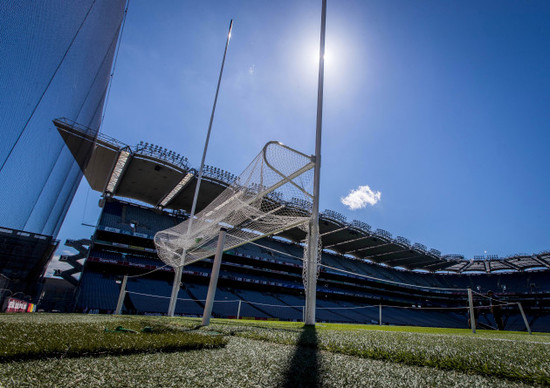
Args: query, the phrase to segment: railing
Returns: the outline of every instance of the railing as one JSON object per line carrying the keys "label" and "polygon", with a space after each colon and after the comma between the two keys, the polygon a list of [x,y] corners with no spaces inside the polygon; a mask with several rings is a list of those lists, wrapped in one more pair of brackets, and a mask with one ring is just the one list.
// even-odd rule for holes
{"label": "railing", "polygon": [[222,181],[228,184],[232,184],[235,180],[238,177],[233,174],[222,169],[215,167],[207,165],[205,165],[203,171],[203,176],[206,176],[210,178]]}
{"label": "railing", "polygon": [[328,219],[341,223],[346,223],[346,217],[340,213],[327,209],[321,213],[321,215]]}
{"label": "railing", "polygon": [[392,239],[392,234],[389,232],[383,229],[378,228],[374,233],[378,236],[381,237],[389,239]]}
{"label": "railing", "polygon": [[362,231],[367,232],[365,233],[370,233],[371,229],[371,226],[368,224],[364,222],[356,220],[353,220],[351,224],[351,226]]}
{"label": "railing", "polygon": [[413,248],[424,253],[428,252],[427,251],[427,247],[423,244],[419,243],[414,243]]}
{"label": "railing", "polygon": [[439,250],[435,249],[431,248],[433,249],[430,249],[429,253],[439,258],[441,258],[441,252]]}
{"label": "railing", "polygon": [[293,197],[290,202],[293,206],[301,208],[309,212],[311,212],[313,207],[313,203],[303,199],[299,198]]}
{"label": "railing", "polygon": [[411,246],[410,240],[407,239],[401,236],[397,236],[395,239],[396,242],[402,245],[409,247]]}
{"label": "railing", "polygon": [[273,191],[269,193],[268,192],[267,197],[275,201],[279,202],[283,202],[283,193],[275,191]]}
{"label": "railing", "polygon": [[185,170],[189,170],[189,163],[187,158],[175,152],[160,146],[141,141],[138,145],[133,148],[135,153],[156,158],[178,166]]}

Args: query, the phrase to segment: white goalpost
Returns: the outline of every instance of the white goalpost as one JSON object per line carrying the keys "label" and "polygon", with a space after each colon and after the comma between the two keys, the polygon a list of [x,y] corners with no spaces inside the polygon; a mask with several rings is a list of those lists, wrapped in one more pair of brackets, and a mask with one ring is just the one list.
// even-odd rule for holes
{"label": "white goalpost", "polygon": [[[314,157],[304,154],[278,142],[273,141],[267,143],[246,169],[221,194],[199,213],[178,225],[156,233],[154,240],[159,258],[165,263],[177,270],[183,266],[215,255],[215,263],[207,300],[214,299],[217,282],[216,273],[219,269],[222,252],[261,238],[279,233],[288,229],[299,227],[306,231],[312,217],[309,209],[313,207],[314,197],[313,170],[315,166]],[[205,308],[205,318],[211,314]]]}
{"label": "white goalpost", "polygon": [[232,25],[231,21],[216,93],[190,218],[179,225],[157,233],[154,240],[160,260],[174,268],[175,273],[169,310],[169,314],[173,317],[183,266],[216,254],[203,320],[204,325],[208,324],[212,306],[208,301],[214,298],[218,272],[223,251],[296,227],[302,227],[307,233],[304,252],[303,279],[306,299],[305,303],[304,320],[306,325],[315,325],[316,293],[318,272],[321,253],[321,242],[319,236],[319,206],[322,118],[326,20],[326,0],[322,0],[316,124],[315,156],[309,156],[276,142],[269,142],[244,172],[217,198],[195,217],[194,212],[219,89]]}

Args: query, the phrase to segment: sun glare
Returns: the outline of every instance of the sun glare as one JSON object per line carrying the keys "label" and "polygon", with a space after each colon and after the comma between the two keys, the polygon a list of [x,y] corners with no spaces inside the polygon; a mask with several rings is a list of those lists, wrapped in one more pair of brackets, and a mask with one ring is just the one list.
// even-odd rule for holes
{"label": "sun glare", "polygon": [[[327,49],[325,49],[325,53],[324,58],[325,67],[329,66],[333,66],[334,62],[334,56],[332,51]],[[316,66],[318,66],[319,62],[319,58],[320,56],[318,48],[311,56],[311,63]]]}

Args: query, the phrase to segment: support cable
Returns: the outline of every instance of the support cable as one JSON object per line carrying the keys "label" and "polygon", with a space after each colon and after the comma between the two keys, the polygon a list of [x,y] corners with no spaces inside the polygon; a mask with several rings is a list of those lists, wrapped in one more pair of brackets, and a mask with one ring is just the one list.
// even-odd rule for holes
{"label": "support cable", "polygon": [[144,276],[162,269],[168,266],[169,265],[164,265],[160,267],[157,267],[156,269],[149,271],[145,273],[134,275],[128,276],[128,278],[136,278]]}
{"label": "support cable", "polygon": [[302,308],[305,306],[301,305],[282,305],[270,304],[258,302],[253,302],[245,300],[242,300],[242,302],[253,305],[266,306],[271,307],[290,308]]}
{"label": "support cable", "polygon": [[[460,307],[416,307],[408,306],[382,305],[376,304],[378,305],[354,306],[332,307],[317,307],[321,310],[353,310],[384,307],[398,309],[421,310],[461,310],[468,309],[468,306]],[[253,305],[282,308],[304,308],[304,305],[281,305],[249,301],[242,299],[236,299],[232,300],[215,300],[214,303],[232,303],[241,302]],[[166,299],[170,299],[170,296],[157,295],[132,291],[126,291],[127,294],[132,294],[149,297]],[[179,301],[205,302],[207,300],[205,299],[178,298]],[[473,309],[488,309],[488,306],[478,306]],[[514,305],[517,303],[505,303],[508,305]]]}
{"label": "support cable", "polygon": [[[431,286],[416,285],[412,284],[395,281],[379,278],[369,275],[362,274],[338,268],[323,264],[318,264],[322,267],[349,274],[369,279],[393,284],[419,288],[439,290],[448,291],[466,291],[466,288],[446,288]],[[304,262],[304,258],[280,251],[254,242],[249,243],[257,246],[280,254],[300,260]]]}
{"label": "support cable", "polygon": [[[170,299],[170,296],[166,296],[150,294],[131,291],[127,291],[128,294],[133,294],[143,296],[153,297],[166,299]],[[202,300],[185,298],[177,298],[178,300],[183,301],[206,302],[206,299]],[[235,300],[217,300],[214,302],[218,302],[222,303],[227,302],[232,302],[234,303],[240,301],[237,299]]]}
{"label": "support cable", "polygon": [[[472,293],[480,296],[486,299],[488,299],[492,302],[495,302],[501,304],[499,305],[509,304],[509,303],[501,301],[492,297],[488,296],[478,292],[472,290]],[[511,303],[514,304],[516,303]]]}

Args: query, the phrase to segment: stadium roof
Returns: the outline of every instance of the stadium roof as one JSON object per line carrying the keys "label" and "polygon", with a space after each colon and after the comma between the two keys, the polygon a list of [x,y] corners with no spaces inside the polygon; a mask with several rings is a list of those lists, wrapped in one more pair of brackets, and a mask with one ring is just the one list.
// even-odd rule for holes
{"label": "stadium roof", "polygon": [[[89,129],[67,119],[61,118],[53,121],[59,132],[78,163],[93,190],[103,193],[104,197],[125,197],[149,204],[161,210],[168,209],[186,212],[190,210],[197,181],[197,170],[191,168],[186,158],[175,152],[156,145],[140,142],[137,146],[132,147],[103,134],[97,134]],[[520,254],[505,258],[489,257],[477,257],[466,261],[462,255],[442,255],[438,250],[430,249],[419,243],[412,244],[408,239],[398,236],[394,238],[389,232],[381,229],[372,230],[368,224],[355,220],[348,222],[342,214],[326,209],[320,216],[320,230],[323,248],[341,254],[390,266],[412,270],[445,271],[460,273],[506,271],[520,271],[538,268],[550,269],[550,251],[532,255]],[[216,167],[205,166],[197,206],[197,213],[215,198],[235,179],[235,175]],[[305,240],[305,232],[295,227],[277,235],[296,242]],[[308,204],[293,203],[288,205],[308,211]]]}

